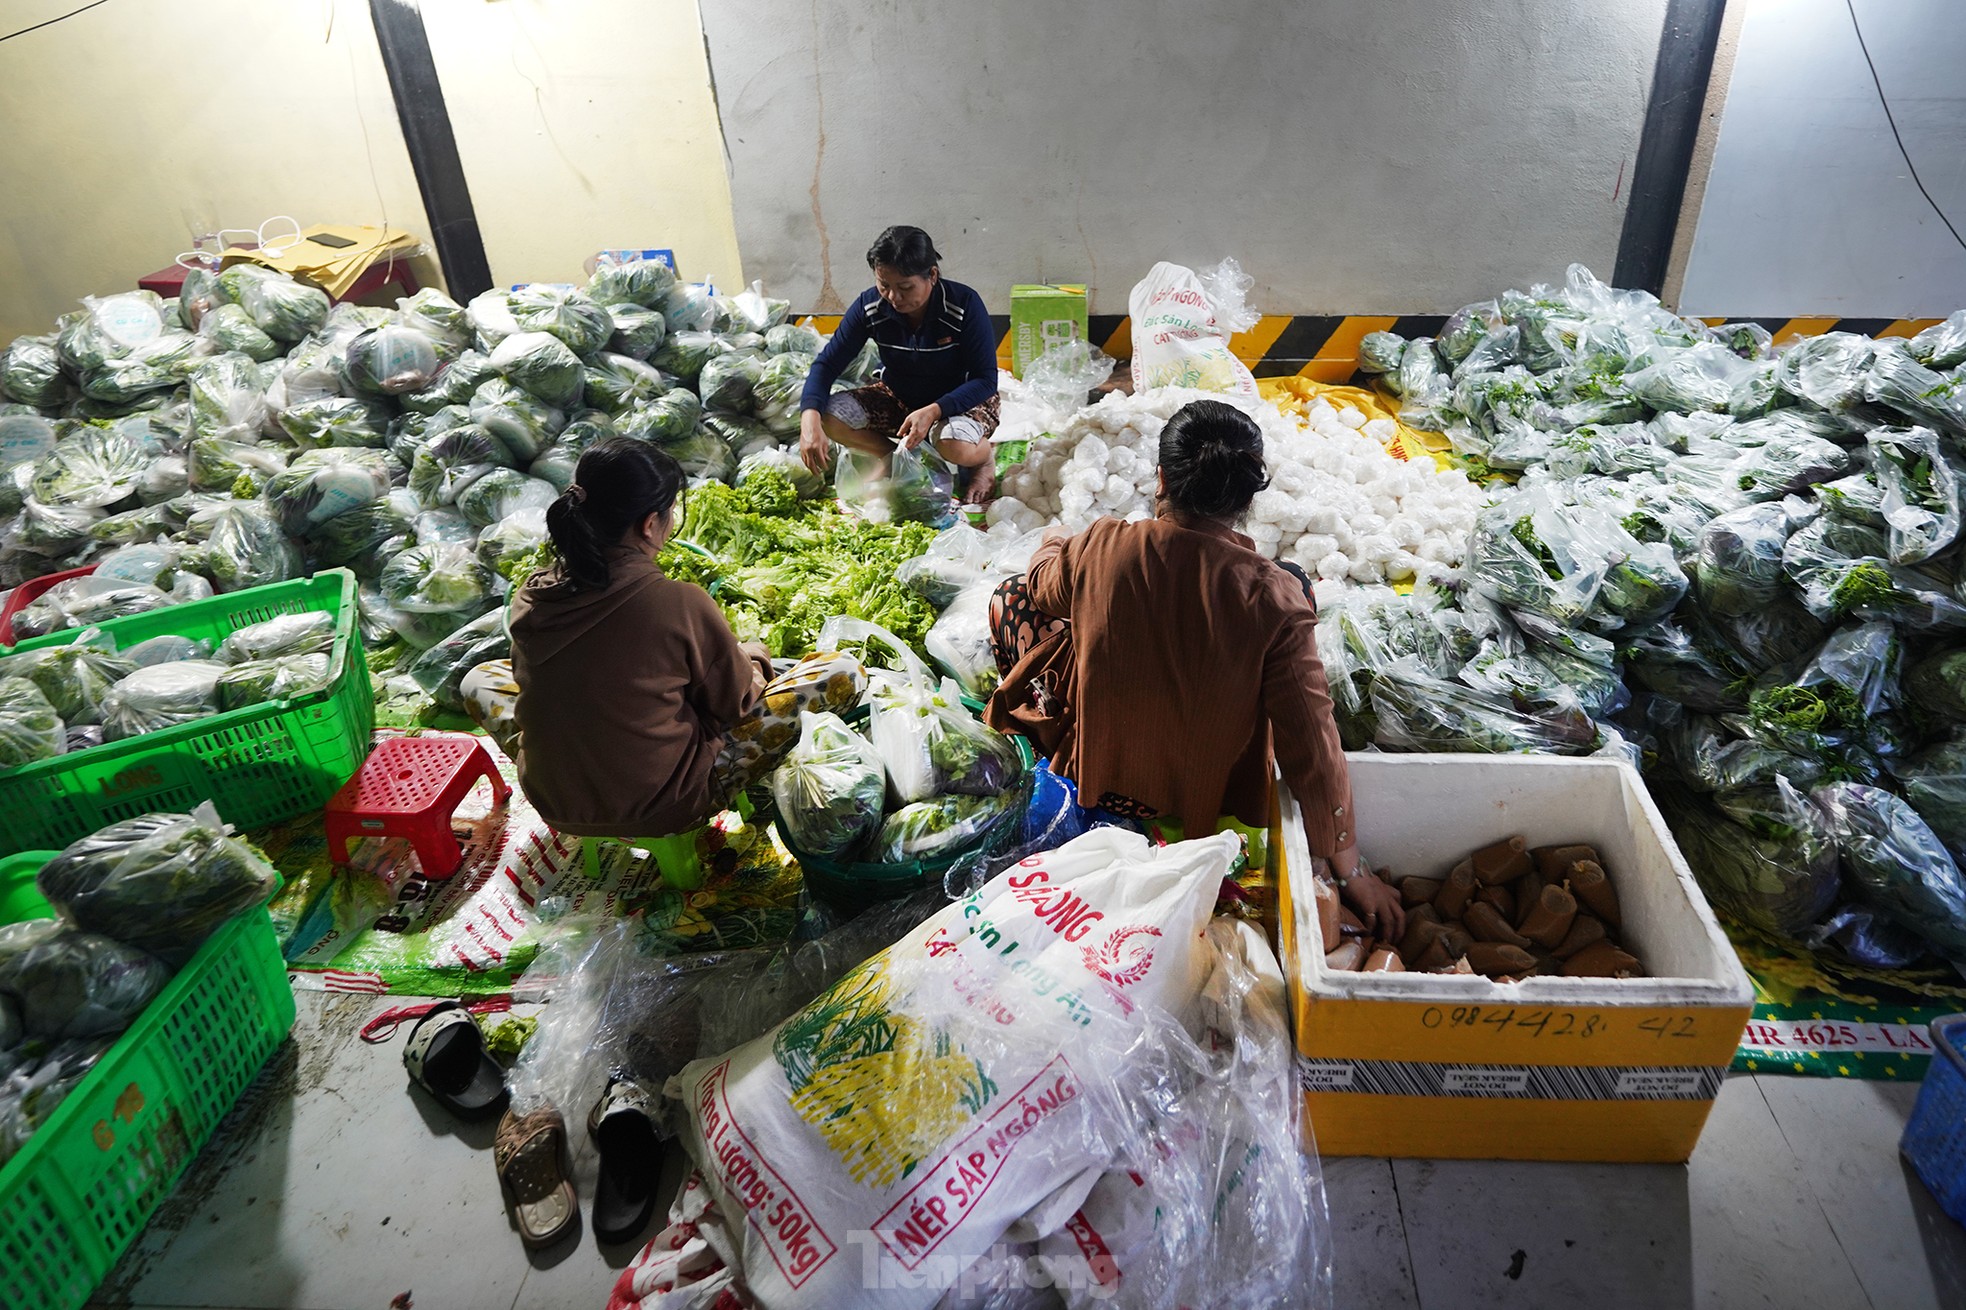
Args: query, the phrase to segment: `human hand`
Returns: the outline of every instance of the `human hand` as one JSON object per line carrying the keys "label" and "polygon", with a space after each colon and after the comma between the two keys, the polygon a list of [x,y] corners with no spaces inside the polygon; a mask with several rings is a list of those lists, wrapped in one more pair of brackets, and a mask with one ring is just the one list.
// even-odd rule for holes
{"label": "human hand", "polygon": [[935,424],[941,420],[943,414],[938,403],[932,403],[908,414],[900,424],[897,435],[902,449],[913,449],[928,437]]}
{"label": "human hand", "polygon": [[1404,911],[1400,894],[1392,887],[1368,871],[1359,868],[1341,887],[1341,895],[1357,915],[1369,933],[1384,941],[1397,942],[1404,933]]}
{"label": "human hand", "polygon": [[799,451],[802,462],[816,476],[823,476],[828,459],[830,442],[825,432],[819,411],[809,409],[802,412],[800,424]]}

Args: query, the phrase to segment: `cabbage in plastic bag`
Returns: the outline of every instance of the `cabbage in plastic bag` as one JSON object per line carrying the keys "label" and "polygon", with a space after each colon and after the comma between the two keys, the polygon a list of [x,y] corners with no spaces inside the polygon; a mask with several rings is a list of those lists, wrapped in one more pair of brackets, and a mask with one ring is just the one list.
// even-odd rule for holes
{"label": "cabbage in plastic bag", "polygon": [[[665,443],[664,448],[679,462],[688,478],[727,482],[735,473],[739,462],[728,443],[714,433],[699,427],[681,440]],[[623,435],[633,435],[625,429]]]}
{"label": "cabbage in plastic bag", "polygon": [[478,388],[484,383],[499,376],[487,355],[468,349],[444,367],[426,389],[399,397],[400,402],[406,410],[421,414],[433,414],[447,407],[467,405]]}
{"label": "cabbage in plastic bag", "polygon": [[[305,566],[295,545],[285,536],[266,505],[249,502],[233,502],[198,511],[187,524],[187,536],[203,545],[197,553],[195,570],[206,574],[219,592],[236,591],[301,577]],[[187,563],[193,558],[187,551]]]}
{"label": "cabbage in plastic bag", "polygon": [[738,414],[749,414],[755,410],[757,403],[754,390],[763,373],[765,365],[762,356],[747,352],[730,352],[710,358],[703,364],[698,380],[698,394],[706,409]]}
{"label": "cabbage in plastic bag", "polygon": [[200,339],[188,333],[171,331],[121,356],[110,359],[84,374],[81,389],[87,399],[113,405],[127,405],[148,399],[147,393],[170,389],[188,377],[198,364]]}
{"label": "cabbage in plastic bag", "polygon": [[811,355],[788,353],[773,356],[766,361],[753,388],[756,415],[771,431],[788,437],[799,432],[803,389],[813,361]]}
{"label": "cabbage in plastic bag", "polygon": [[440,360],[453,360],[470,345],[473,334],[466,310],[444,292],[425,286],[411,296],[397,299],[398,313],[402,325],[422,332],[432,342]]}
{"label": "cabbage in plastic bag", "polygon": [[67,846],[37,877],[38,890],[67,917],[85,931],[100,933],[176,965],[188,960],[211,934],[235,916],[264,903],[278,886],[278,874],[250,846],[230,836],[209,801],[190,814],[148,814],[113,824]]}
{"label": "cabbage in plastic bag", "polygon": [[840,856],[861,844],[880,825],[886,790],[886,776],[880,757],[872,745],[833,714],[802,713],[800,740],[771,778],[779,822],[788,840],[801,850],[820,856]]}
{"label": "cabbage in plastic bag", "polygon": [[384,568],[379,583],[383,597],[393,606],[406,612],[475,615],[492,603],[495,577],[478,561],[470,545],[456,544],[411,547],[398,555]]}
{"label": "cabbage in plastic bag", "polygon": [[480,561],[495,574],[516,586],[525,580],[514,573],[538,558],[538,552],[548,539],[544,506],[525,506],[484,527],[477,540],[477,551]]}
{"label": "cabbage in plastic bag", "polygon": [[563,429],[550,446],[536,457],[527,470],[531,476],[548,482],[562,493],[573,482],[579,457],[591,445],[616,434],[613,425],[601,415],[572,421]]}
{"label": "cabbage in plastic bag", "polygon": [[557,337],[547,332],[522,332],[505,338],[490,354],[490,364],[507,380],[550,407],[564,407],[580,398],[583,380],[581,359]]}
{"label": "cabbage in plastic bag", "polygon": [[[263,332],[280,342],[297,342],[323,326],[327,320],[331,306],[328,296],[321,290],[303,285],[285,274],[242,264],[220,273],[219,281],[245,309]],[[227,283],[230,276],[244,269],[253,269],[255,275],[239,283]]]}
{"label": "cabbage in plastic bag", "polygon": [[495,469],[463,490],[455,501],[458,510],[474,527],[483,528],[524,509],[536,509],[542,512],[557,499],[559,492],[551,484],[511,469]]}
{"label": "cabbage in plastic bag", "polygon": [[266,486],[266,499],[285,530],[293,536],[309,537],[338,515],[375,503],[390,492],[392,464],[381,450],[329,448],[303,452],[282,472],[274,476]]}
{"label": "cabbage in plastic bag", "polygon": [[64,753],[65,748],[65,724],[36,684],[9,672],[4,663],[0,663],[0,772]]}
{"label": "cabbage in plastic bag", "polygon": [[489,429],[476,423],[448,429],[416,453],[410,469],[407,487],[425,507],[432,508],[455,503],[458,497],[474,483],[497,469],[510,467],[516,462],[513,453],[506,443]]}
{"label": "cabbage in plastic bag", "polygon": [[211,660],[185,660],[141,668],[122,679],[103,696],[103,724],[105,741],[116,741],[194,721],[219,712],[217,682],[230,666]]}
{"label": "cabbage in plastic bag", "polygon": [[0,927],[0,991],[18,998],[23,1026],[29,1036],[49,1041],[113,1036],[125,1030],[169,980],[170,969],[139,948],[53,919],[29,919]]}

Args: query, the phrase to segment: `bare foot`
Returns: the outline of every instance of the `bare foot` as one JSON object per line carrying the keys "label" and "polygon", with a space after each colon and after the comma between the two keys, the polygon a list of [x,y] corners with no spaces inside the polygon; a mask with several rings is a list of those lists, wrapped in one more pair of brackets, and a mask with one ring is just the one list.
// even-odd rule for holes
{"label": "bare foot", "polygon": [[968,486],[963,494],[963,502],[972,505],[986,505],[993,497],[996,476],[993,451],[991,456],[982,464],[975,466]]}

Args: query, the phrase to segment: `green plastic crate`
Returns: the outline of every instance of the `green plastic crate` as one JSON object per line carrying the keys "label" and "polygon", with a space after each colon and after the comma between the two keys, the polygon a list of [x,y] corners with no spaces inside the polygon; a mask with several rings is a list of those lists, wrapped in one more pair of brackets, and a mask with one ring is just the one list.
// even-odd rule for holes
{"label": "green plastic crate", "polygon": [[[235,630],[282,614],[321,611],[335,616],[336,633],[327,688],[312,695],[251,706],[0,772],[0,855],[28,849],[58,848],[115,822],[148,812],[186,812],[210,798],[224,819],[241,830],[259,828],[318,808],[355,773],[369,752],[374,723],[373,690],[358,627],[356,579],[340,569],[113,620],[99,626],[124,648],[155,636],[179,635],[218,643]],[[17,652],[72,642],[79,632],[65,631],[19,643]]]}
{"label": "green plastic crate", "polygon": [[[177,1183],[219,1123],[293,1026],[296,1009],[270,918],[263,907],[231,921],[206,941],[13,1159],[0,1169],[0,1307],[71,1310],[83,1305]],[[41,851],[0,858],[0,923],[52,914],[33,887],[33,877],[55,852]]]}

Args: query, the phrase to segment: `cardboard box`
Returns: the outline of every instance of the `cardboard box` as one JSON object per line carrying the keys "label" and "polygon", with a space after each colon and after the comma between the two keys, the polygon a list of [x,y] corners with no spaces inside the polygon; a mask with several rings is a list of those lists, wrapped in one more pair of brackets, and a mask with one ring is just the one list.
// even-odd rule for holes
{"label": "cardboard box", "polygon": [[1540,977],[1503,985],[1478,976],[1334,971],[1325,967],[1308,880],[1310,857],[1296,800],[1280,788],[1283,865],[1279,926],[1309,1131],[1326,1155],[1609,1161],[1681,1162],[1691,1154],[1751,1012],[1753,988],[1636,772],[1618,761],[1531,756],[1366,754],[1350,756],[1358,837],[1366,859],[1401,876],[1439,877],[1474,848],[1520,833],[1534,846],[1585,841],[1599,849],[1619,894],[1625,938],[1650,976],[1625,980]]}
{"label": "cardboard box", "polygon": [[1021,378],[1027,366],[1052,346],[1076,339],[1086,339],[1088,332],[1088,288],[1082,284],[1019,284],[1012,287],[1010,320],[1011,366],[1014,375]]}

